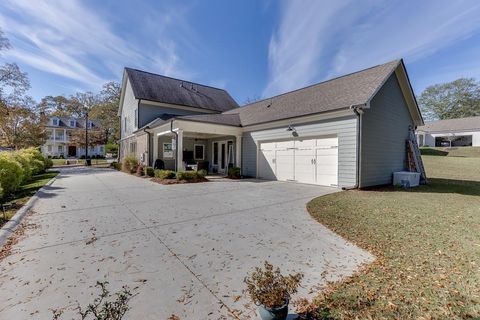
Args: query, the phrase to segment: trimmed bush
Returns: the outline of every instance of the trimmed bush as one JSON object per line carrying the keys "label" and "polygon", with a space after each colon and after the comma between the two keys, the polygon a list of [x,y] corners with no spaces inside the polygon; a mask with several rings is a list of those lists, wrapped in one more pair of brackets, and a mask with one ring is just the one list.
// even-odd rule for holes
{"label": "trimmed bush", "polygon": [[21,183],[24,183],[31,179],[31,178],[33,174],[33,163],[34,159],[32,155],[28,153],[25,153],[17,151],[9,154],[14,158],[12,159],[16,160],[21,166],[22,172],[22,178]]}
{"label": "trimmed bush", "polygon": [[154,172],[154,168],[152,167],[145,167],[145,175],[149,176],[150,177],[154,177],[155,173]]}
{"label": "trimmed bush", "polygon": [[52,162],[51,158],[45,158],[45,165],[46,169],[51,168],[53,165],[53,160]]}
{"label": "trimmed bush", "polygon": [[29,160],[31,164],[32,170],[32,174],[34,175],[39,174],[44,172],[46,168],[46,165],[45,158],[38,149],[34,148],[26,148],[28,149],[23,149],[16,152],[29,158],[31,160]]}
{"label": "trimmed bush", "polygon": [[238,167],[233,167],[228,169],[228,178],[235,179],[239,179],[241,176],[241,169]]}
{"label": "trimmed bush", "polygon": [[138,159],[133,155],[129,155],[123,159],[122,166],[122,170],[131,173],[135,173],[138,165]]}
{"label": "trimmed bush", "polygon": [[173,179],[177,176],[176,175],[175,171],[169,170],[164,170],[156,169],[158,170],[154,170],[154,175],[156,178],[163,179]]}
{"label": "trimmed bush", "polygon": [[1,188],[0,193],[2,197],[7,197],[13,193],[18,190],[23,180],[23,171],[21,166],[19,162],[15,160],[13,154],[8,152],[0,152],[0,184]]}
{"label": "trimmed bush", "polygon": [[144,174],[144,170],[145,170],[143,165],[138,165],[136,168],[136,175],[141,176],[145,175]]}
{"label": "trimmed bush", "polygon": [[177,176],[176,174],[177,180],[186,180],[186,181],[198,179],[199,177],[198,172],[196,171],[185,171],[181,172],[177,172]]}
{"label": "trimmed bush", "polygon": [[208,174],[207,170],[203,169],[199,170],[198,169],[197,174],[198,176],[203,178],[204,177]]}
{"label": "trimmed bush", "polygon": [[122,170],[122,164],[117,162],[112,162],[110,165],[112,168],[119,171]]}

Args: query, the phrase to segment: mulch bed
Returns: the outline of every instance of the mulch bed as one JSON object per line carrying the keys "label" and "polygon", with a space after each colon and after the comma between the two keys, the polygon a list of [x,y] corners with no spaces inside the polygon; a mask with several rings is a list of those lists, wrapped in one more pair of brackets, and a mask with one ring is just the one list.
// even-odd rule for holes
{"label": "mulch bed", "polygon": [[185,180],[169,179],[152,178],[151,181],[161,184],[166,185],[178,184],[197,183],[208,182],[209,180],[203,177],[201,178],[193,179],[189,180]]}

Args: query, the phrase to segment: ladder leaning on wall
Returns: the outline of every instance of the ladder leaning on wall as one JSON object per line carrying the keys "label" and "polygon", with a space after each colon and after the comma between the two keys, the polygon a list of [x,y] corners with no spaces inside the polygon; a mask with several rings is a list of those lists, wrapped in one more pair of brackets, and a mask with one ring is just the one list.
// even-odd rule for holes
{"label": "ladder leaning on wall", "polygon": [[421,155],[415,134],[414,130],[411,126],[409,129],[409,138],[406,142],[407,156],[408,167],[411,172],[420,172],[420,184],[427,184],[427,179]]}

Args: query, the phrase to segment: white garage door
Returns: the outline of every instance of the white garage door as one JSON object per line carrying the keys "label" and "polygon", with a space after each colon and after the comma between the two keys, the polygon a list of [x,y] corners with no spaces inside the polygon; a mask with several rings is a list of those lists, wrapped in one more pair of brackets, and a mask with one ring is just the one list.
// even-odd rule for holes
{"label": "white garage door", "polygon": [[258,156],[258,177],[263,179],[289,181],[330,186],[336,186],[338,182],[338,138],[321,138],[313,139],[284,141],[261,143]]}

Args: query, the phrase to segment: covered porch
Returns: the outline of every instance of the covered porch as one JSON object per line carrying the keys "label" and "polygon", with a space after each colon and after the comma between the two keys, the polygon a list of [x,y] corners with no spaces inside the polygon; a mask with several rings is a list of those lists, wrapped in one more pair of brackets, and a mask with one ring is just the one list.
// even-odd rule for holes
{"label": "covered porch", "polygon": [[182,171],[191,170],[199,170],[204,169],[210,174],[215,174],[226,175],[230,167],[241,167],[242,139],[242,132],[240,127],[226,125],[183,120],[174,120],[154,128],[151,132],[152,140],[152,156],[150,159],[152,166],[162,167],[168,170]]}

